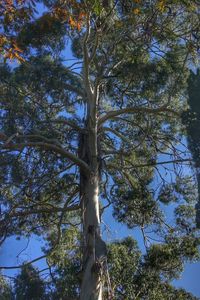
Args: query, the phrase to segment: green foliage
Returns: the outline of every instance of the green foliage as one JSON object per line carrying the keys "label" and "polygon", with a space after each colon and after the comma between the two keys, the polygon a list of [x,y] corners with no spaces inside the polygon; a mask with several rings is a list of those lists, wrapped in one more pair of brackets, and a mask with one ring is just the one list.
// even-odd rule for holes
{"label": "green foliage", "polygon": [[109,244],[108,265],[112,290],[113,288],[114,299],[121,300],[128,300],[135,299],[139,300],[144,299],[152,300],[163,299],[167,300],[172,299],[193,300],[198,299],[183,289],[177,289],[170,285],[166,277],[172,276],[171,278],[176,277],[181,270],[182,266],[178,257],[174,252],[174,250],[168,245],[163,246],[161,245],[153,245],[149,250],[146,256],[142,257],[135,241],[131,238],[127,238],[123,240]]}
{"label": "green foliage", "polygon": [[172,243],[170,244],[162,244],[152,245],[152,246],[149,250],[146,259],[146,263],[149,268],[157,271],[164,276],[169,277],[170,279],[178,277],[178,276],[183,269],[183,267],[180,255],[176,251],[176,246]]}
{"label": "green foliage", "polygon": [[167,205],[171,202],[179,202],[183,201],[189,204],[194,204],[197,198],[197,189],[194,180],[191,176],[177,176],[176,181],[172,183],[164,185],[162,187],[159,192],[158,198],[160,202]]}
{"label": "green foliage", "polygon": [[63,48],[64,46],[64,41],[62,37],[65,33],[65,29],[63,25],[60,21],[50,14],[44,14],[35,22],[29,23],[24,26],[19,33],[17,38],[17,42],[21,49],[27,49],[27,47],[31,46],[37,48],[41,48],[45,45],[50,44],[52,48],[56,51]]}
{"label": "green foliage", "polygon": [[16,277],[14,287],[14,292],[16,299],[17,300],[28,300],[26,299],[35,300],[40,300],[45,299],[45,290],[43,281],[40,278],[38,274],[38,270],[36,269],[31,265],[24,265],[21,270],[21,273]]}
{"label": "green foliage", "polygon": [[11,285],[10,287],[6,280],[1,274],[0,276],[0,298],[3,300],[11,300],[12,298],[12,292]]}
{"label": "green foliage", "polygon": [[115,299],[122,299],[120,295],[124,295],[125,299],[129,299],[133,298],[134,294],[134,277],[137,270],[138,265],[140,256],[141,255],[136,242],[132,238],[128,237],[122,241],[118,241],[110,244],[108,248],[108,268],[109,274],[111,281],[111,286],[114,292]]}
{"label": "green foliage", "polygon": [[149,191],[145,187],[143,191],[142,189],[136,187],[131,190],[126,192],[122,190],[123,191],[116,191],[116,196],[114,204],[114,214],[119,222],[123,222],[127,224],[131,228],[138,225],[143,226],[144,224],[148,225],[156,222],[156,214],[158,217],[159,213],[158,208]]}

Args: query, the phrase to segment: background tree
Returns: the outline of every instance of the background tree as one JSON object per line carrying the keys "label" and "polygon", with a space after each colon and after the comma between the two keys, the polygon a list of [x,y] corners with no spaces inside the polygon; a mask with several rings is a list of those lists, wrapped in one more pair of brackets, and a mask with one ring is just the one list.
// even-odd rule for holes
{"label": "background tree", "polygon": [[[102,299],[105,282],[107,255],[106,245],[101,236],[101,222],[105,208],[112,205],[115,219],[131,228],[140,227],[146,244],[154,237],[164,244],[153,247],[147,253],[148,259],[155,258],[154,253],[160,253],[158,264],[162,267],[167,259],[172,273],[176,261],[181,267],[183,258],[198,259],[199,232],[192,225],[193,208],[196,198],[194,183],[191,179],[183,177],[178,165],[187,162],[178,146],[180,142],[181,113],[185,105],[186,80],[189,73],[187,64],[194,60],[198,46],[196,37],[199,29],[198,6],[195,1],[175,1],[168,4],[164,1],[123,1],[104,3],[100,1],[73,1],[73,8],[70,1],[43,1],[47,11],[41,16],[36,16],[21,27],[16,37],[17,45],[24,50],[25,63],[15,68],[11,68],[4,63],[1,67],[0,83],[1,93],[1,147],[2,187],[1,242],[13,234],[29,236],[34,233],[40,235],[49,240],[53,231],[56,237],[42,258],[47,257],[47,263],[61,243],[64,247],[63,235],[66,230],[75,227],[82,232],[79,247],[81,254],[81,278],[80,299]],[[177,223],[167,224],[163,203],[168,204],[173,203]],[[71,47],[74,57],[65,57],[67,40]],[[166,166],[175,164],[171,178]],[[167,173],[164,180],[160,167]],[[153,236],[147,234],[148,229],[152,230]],[[184,223],[186,214],[188,221]]]}
{"label": "background tree", "polygon": [[45,288],[44,283],[39,277],[37,269],[36,269],[31,265],[24,265],[21,270],[20,274],[16,277],[14,284],[14,292],[15,298],[13,299],[20,300],[29,300],[27,299],[34,300],[39,300],[46,299],[45,296]]}
{"label": "background tree", "polygon": [[1,275],[0,276],[0,296],[2,300],[9,300],[13,299],[13,296],[12,289],[7,280]]}
{"label": "background tree", "polygon": [[[200,143],[200,136],[199,132],[200,120],[200,73],[198,68],[197,73],[195,73],[191,71],[188,81],[188,100],[189,110],[183,114],[182,119],[183,117],[183,122],[186,126],[188,143],[189,144],[189,148],[191,152],[196,170],[196,174],[199,194],[199,198],[200,198],[200,177],[199,173],[200,161],[200,151],[199,147]],[[196,205],[197,214],[196,218],[197,226],[200,227],[200,199],[199,199]]]}

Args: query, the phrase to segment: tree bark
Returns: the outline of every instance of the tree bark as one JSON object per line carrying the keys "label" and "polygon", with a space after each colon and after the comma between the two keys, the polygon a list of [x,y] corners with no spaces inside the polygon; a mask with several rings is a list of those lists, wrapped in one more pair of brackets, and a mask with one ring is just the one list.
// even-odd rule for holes
{"label": "tree bark", "polygon": [[83,237],[82,241],[83,249],[83,263],[81,291],[80,300],[102,300],[104,270],[106,258],[106,243],[102,240],[100,232],[100,223],[99,200],[99,169],[97,143],[97,125],[95,121],[91,119],[89,114],[86,123],[86,134],[82,133],[80,136],[79,153],[80,158],[86,162],[90,166],[91,172],[89,173],[81,170],[80,175],[80,193],[82,213],[83,231]]}

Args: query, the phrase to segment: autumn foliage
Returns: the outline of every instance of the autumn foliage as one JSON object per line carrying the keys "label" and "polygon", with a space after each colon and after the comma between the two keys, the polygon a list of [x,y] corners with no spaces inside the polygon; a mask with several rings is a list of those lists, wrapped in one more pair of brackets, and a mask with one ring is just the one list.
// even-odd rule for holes
{"label": "autumn foliage", "polygon": [[0,27],[2,34],[0,34],[0,53],[3,55],[4,59],[8,59],[12,60],[15,59],[20,62],[23,62],[24,60],[22,53],[23,52],[17,44],[16,39],[16,34],[20,31],[23,24],[30,20],[33,15],[35,5],[34,1],[30,0],[31,1],[23,0],[2,0],[0,3]]}
{"label": "autumn foliage", "polygon": [[[15,59],[19,62],[24,62],[23,51],[17,43],[17,35],[22,29],[24,25],[30,23],[34,16],[38,15],[37,7],[36,5],[37,1],[33,0],[0,0],[0,28],[2,33],[0,33],[0,54],[6,59],[14,60]],[[90,1],[62,0],[58,0],[53,3],[49,11],[42,16],[42,18],[47,18],[48,27],[51,27],[51,21],[54,20],[66,25],[66,30],[75,30],[80,31],[84,26],[86,22],[88,7],[98,18],[108,7],[106,3],[109,1]],[[136,0],[132,1],[124,1],[124,9],[129,12],[130,18],[139,17],[145,14],[145,10],[146,2],[142,0]],[[156,14],[165,16],[170,13],[169,1],[163,0],[155,1]],[[193,11],[197,10],[198,4],[194,1],[177,1],[174,4],[186,6],[189,10]],[[193,48],[193,43],[189,42],[189,48]],[[120,25],[116,19],[116,26]],[[42,31],[45,28],[41,28]]]}
{"label": "autumn foliage", "polygon": [[[36,1],[32,0],[29,1],[25,0],[4,0],[0,2],[0,27],[3,34],[0,34],[0,53],[4,58],[4,60],[11,60],[15,59],[19,62],[24,62],[25,60],[23,57],[23,50],[18,46],[16,38],[18,32],[22,29],[23,25],[31,21],[34,14],[38,14],[36,7]],[[46,16],[48,20],[59,20],[59,22],[67,24],[70,29],[80,31],[85,19],[86,15],[84,11],[84,5],[76,1],[70,0],[72,1],[58,1],[56,5],[53,5],[50,12]]]}

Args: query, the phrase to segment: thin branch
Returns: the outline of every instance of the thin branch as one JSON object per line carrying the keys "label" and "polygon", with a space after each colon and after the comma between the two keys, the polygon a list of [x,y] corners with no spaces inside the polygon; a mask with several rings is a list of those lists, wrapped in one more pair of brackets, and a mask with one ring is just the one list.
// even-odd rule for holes
{"label": "thin branch", "polygon": [[96,31],[95,39],[94,44],[94,45],[91,55],[90,55],[88,63],[90,64],[94,58],[96,54],[96,52],[99,42],[98,32]]}
{"label": "thin branch", "polygon": [[8,218],[20,217],[30,215],[36,214],[51,213],[51,214],[54,213],[63,212],[61,213],[68,211],[74,211],[80,209],[80,205],[71,205],[73,206],[65,207],[54,207],[51,209],[46,208],[36,209],[31,209],[23,211],[17,211],[10,214],[8,214]]}
{"label": "thin branch", "polygon": [[52,123],[63,124],[69,126],[78,131],[82,131],[86,130],[80,127],[76,124],[75,123],[75,122],[71,120],[61,119],[55,119],[51,120],[43,121],[40,123]]}
{"label": "thin branch", "polygon": [[77,87],[68,83],[65,83],[65,87],[70,91],[75,93],[80,96],[84,97],[85,96],[84,91],[79,90]]}
{"label": "thin branch", "polygon": [[122,134],[118,131],[115,130],[115,129],[108,127],[105,126],[101,128],[101,130],[106,131],[108,131],[112,133],[118,137],[122,140],[123,140],[127,143],[130,143],[130,139],[127,138]]}
{"label": "thin branch", "polygon": [[[187,159],[178,159],[166,161],[148,163],[144,164],[131,164],[131,166],[129,167],[123,166],[124,169],[128,169],[137,168],[154,166],[168,164],[174,164],[186,162],[193,162],[193,160],[189,158]],[[121,166],[116,164],[110,163],[105,164],[109,167],[117,169],[121,168]],[[115,154],[114,152],[113,154]]]}
{"label": "thin branch", "polygon": [[165,113],[166,112],[171,113],[177,116],[179,116],[179,113],[178,113],[172,109],[167,108],[165,105],[158,108],[139,107],[129,107],[117,110],[114,110],[109,112],[99,119],[98,124],[98,126],[100,126],[108,120],[113,118],[114,117],[127,113],[127,114],[134,113],[143,113],[156,114],[161,112]]}
{"label": "thin branch", "polygon": [[17,266],[0,266],[0,269],[6,269],[4,270],[15,269],[19,269],[25,266],[27,266],[31,264],[35,263],[35,262],[45,258],[49,255],[47,254],[45,255],[43,255],[34,259],[33,260],[22,264]]}

